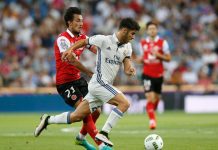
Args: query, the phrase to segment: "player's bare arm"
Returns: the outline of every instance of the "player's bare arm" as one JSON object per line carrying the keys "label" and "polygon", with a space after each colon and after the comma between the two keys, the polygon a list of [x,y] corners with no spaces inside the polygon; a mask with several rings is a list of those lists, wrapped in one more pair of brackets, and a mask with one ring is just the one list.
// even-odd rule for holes
{"label": "player's bare arm", "polygon": [[86,41],[85,39],[83,40],[81,40],[77,42],[67,50],[66,51],[62,53],[62,58],[61,56],[62,61],[68,62],[69,63],[73,65],[81,71],[86,74],[90,77],[92,77],[93,73],[93,72],[86,68],[76,57],[75,52],[74,54],[73,50],[83,47],[83,46],[87,45],[85,41]]}
{"label": "player's bare arm", "polygon": [[137,56],[133,51],[132,56],[132,60],[138,64],[142,64],[143,62],[143,57],[141,56]]}
{"label": "player's bare arm", "polygon": [[158,50],[160,49],[158,47],[154,47],[151,52],[151,53],[159,59],[161,59],[163,61],[169,62],[171,59],[171,55],[167,53],[161,54]]}
{"label": "player's bare arm", "polygon": [[62,61],[68,62],[72,62],[75,61],[76,58],[75,57],[73,51],[79,48],[86,46],[88,44],[88,40],[87,39],[83,39],[76,42],[76,43],[72,45],[69,49],[64,52],[63,53],[61,57]]}
{"label": "player's bare arm", "polygon": [[72,62],[74,63],[69,63],[75,66],[77,68],[82,72],[89,76],[91,78],[93,74],[93,72],[85,67],[79,60],[75,59],[76,60]]}
{"label": "player's bare arm", "polygon": [[162,54],[157,51],[152,51],[152,54],[156,56],[157,58],[162,60],[168,62],[171,60],[171,55],[169,54]]}
{"label": "player's bare arm", "polygon": [[126,57],[123,62],[124,66],[124,71],[126,75],[130,76],[134,76],[136,73],[136,71],[132,64],[130,57]]}
{"label": "player's bare arm", "polygon": [[95,54],[97,54],[97,47],[93,45],[92,45],[90,49],[88,50]]}
{"label": "player's bare arm", "polygon": [[71,61],[67,62],[70,63],[72,65],[73,65],[77,68],[82,72],[89,76],[90,77],[92,77],[93,73],[93,72],[88,69],[77,59],[76,58],[75,54],[73,52],[72,55]]}

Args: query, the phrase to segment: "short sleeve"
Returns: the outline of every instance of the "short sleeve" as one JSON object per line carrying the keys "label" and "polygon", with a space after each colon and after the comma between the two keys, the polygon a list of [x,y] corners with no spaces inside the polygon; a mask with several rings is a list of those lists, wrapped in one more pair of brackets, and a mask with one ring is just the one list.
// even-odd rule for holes
{"label": "short sleeve", "polygon": [[170,54],[169,46],[167,41],[165,39],[163,42],[163,50],[164,54]]}
{"label": "short sleeve", "polygon": [[70,42],[66,37],[62,36],[58,37],[57,41],[57,45],[61,53],[66,51],[70,46]]}
{"label": "short sleeve", "polygon": [[98,47],[101,47],[104,39],[105,39],[105,36],[103,35],[94,35],[96,36],[92,36],[88,38],[88,44],[90,45],[94,45]]}
{"label": "short sleeve", "polygon": [[[91,49],[92,45],[88,44],[86,46],[87,49]],[[86,34],[86,39],[88,39],[89,38]]]}
{"label": "short sleeve", "polygon": [[124,52],[125,57],[131,57],[132,53],[132,47],[130,43],[128,43],[127,45],[126,43],[126,47],[125,54]]}

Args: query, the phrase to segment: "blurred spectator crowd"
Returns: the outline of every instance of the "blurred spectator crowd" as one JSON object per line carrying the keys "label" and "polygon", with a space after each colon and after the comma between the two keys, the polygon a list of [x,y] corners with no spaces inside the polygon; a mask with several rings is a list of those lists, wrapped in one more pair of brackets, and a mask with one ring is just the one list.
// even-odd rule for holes
{"label": "blurred spectator crowd", "polygon": [[[0,87],[42,87],[55,85],[55,61],[53,49],[53,43],[58,34],[66,30],[65,24],[63,18],[64,11],[70,6],[77,6],[81,8],[83,12],[84,24],[83,32],[90,36],[96,34],[111,34],[117,30],[117,26],[121,18],[128,17],[133,17],[139,22],[141,29],[135,40],[132,42],[134,53],[139,56],[143,53],[138,50],[138,45],[141,38],[146,36],[145,31],[145,25],[148,21],[153,20],[159,23],[159,35],[167,40],[170,46],[170,50],[172,55],[172,62],[166,63],[165,84],[174,84],[178,85],[185,84],[198,84],[203,85],[218,84],[218,1],[214,0],[207,1],[203,0],[105,0],[12,0],[5,0],[0,2]],[[133,79],[128,78],[120,71],[115,82],[116,85],[139,85],[142,67],[141,65],[135,64],[137,71],[137,76]],[[95,67],[95,56],[87,51],[82,57],[81,60],[85,65],[91,68]]]}

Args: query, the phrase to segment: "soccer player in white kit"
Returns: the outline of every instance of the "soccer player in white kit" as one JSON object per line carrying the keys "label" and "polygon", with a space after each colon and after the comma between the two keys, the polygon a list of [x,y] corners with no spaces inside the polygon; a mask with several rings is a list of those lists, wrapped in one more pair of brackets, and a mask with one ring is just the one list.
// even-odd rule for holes
{"label": "soccer player in white kit", "polygon": [[96,65],[95,72],[90,81],[88,87],[89,92],[84,99],[79,105],[74,112],[68,113],[63,113],[62,119],[65,119],[66,123],[71,123],[80,121],[86,116],[94,111],[105,103],[108,103],[116,106],[111,112],[101,131],[97,134],[95,138],[101,141],[110,146],[113,146],[113,144],[108,138],[108,134],[111,130],[116,124],[118,120],[122,118],[124,112],[126,112],[130,105],[127,99],[124,94],[112,85],[114,80],[121,65],[123,64],[125,74],[129,76],[134,76],[136,73],[135,69],[132,64],[131,59],[132,51],[131,44],[128,42],[135,38],[135,32],[139,31],[140,27],[136,21],[131,18],[125,18],[121,20],[118,31],[112,35],[96,35],[86,39],[78,41],[62,54],[62,61],[68,61],[72,63],[77,60],[72,50],[78,49],[85,46],[89,44],[97,46],[98,50],[96,60]]}

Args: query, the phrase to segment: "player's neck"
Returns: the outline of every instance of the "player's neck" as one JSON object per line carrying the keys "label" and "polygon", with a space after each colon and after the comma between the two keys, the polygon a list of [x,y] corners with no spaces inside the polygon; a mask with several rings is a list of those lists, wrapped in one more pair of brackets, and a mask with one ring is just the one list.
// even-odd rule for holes
{"label": "player's neck", "polygon": [[80,33],[78,32],[76,32],[68,28],[69,31],[76,37],[78,37]]}
{"label": "player's neck", "polygon": [[150,36],[149,38],[151,41],[155,41],[156,36],[152,37]]}
{"label": "player's neck", "polygon": [[80,36],[79,35],[79,33],[72,32],[72,34],[76,37]]}
{"label": "player's neck", "polygon": [[116,35],[119,43],[124,43],[123,38],[122,40],[122,36],[120,32],[117,32]]}

